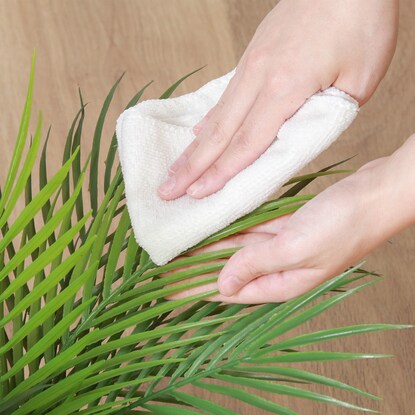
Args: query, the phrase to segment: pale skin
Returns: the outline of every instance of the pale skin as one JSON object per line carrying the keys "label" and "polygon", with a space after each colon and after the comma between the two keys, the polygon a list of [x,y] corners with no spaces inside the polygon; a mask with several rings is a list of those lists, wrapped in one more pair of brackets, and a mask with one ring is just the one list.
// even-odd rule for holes
{"label": "pale skin", "polygon": [[209,300],[233,303],[260,303],[285,301],[308,291],[329,278],[342,272],[352,264],[357,264],[364,256],[399,232],[415,223],[415,165],[412,158],[415,153],[415,135],[408,139],[403,146],[390,156],[375,160],[367,164],[355,173],[329,187],[293,214],[272,220],[251,228],[245,232],[225,239],[207,247],[194,251],[191,255],[206,251],[243,246],[226,263],[220,274],[218,282],[182,292],[169,298],[179,298],[200,292],[219,288],[221,294],[213,296]]}
{"label": "pale skin", "polygon": [[[169,169],[169,178],[159,189],[160,198],[171,200],[186,194],[195,198],[203,198],[219,190],[234,176],[254,161],[269,147],[283,122],[295,112],[309,96],[330,86],[335,86],[351,95],[362,105],[368,101],[387,71],[396,46],[398,19],[398,0],[319,0],[311,2],[306,0],[281,0],[260,25],[237,66],[236,73],[217,104],[194,129],[195,139]],[[415,221],[414,214],[406,206],[413,206],[415,195],[410,196],[407,189],[415,188],[413,163],[408,154],[415,154],[415,138],[410,138],[405,145],[391,156],[371,162],[354,174],[330,187],[293,214],[267,222],[206,248],[210,250],[231,246],[243,247],[228,260],[220,274],[217,285],[221,294],[210,298],[215,301],[246,303],[261,303],[287,300],[305,292],[355,263],[386,240]],[[183,296],[214,287],[205,286],[176,296]],[[400,198],[399,214],[395,214],[397,194]],[[410,199],[405,206],[400,190]]]}

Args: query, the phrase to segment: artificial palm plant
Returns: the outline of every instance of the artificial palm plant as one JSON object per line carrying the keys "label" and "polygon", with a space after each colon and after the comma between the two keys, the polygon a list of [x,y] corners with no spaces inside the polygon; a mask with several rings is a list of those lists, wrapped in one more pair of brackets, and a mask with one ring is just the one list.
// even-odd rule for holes
{"label": "artificial palm plant", "polygon": [[[307,389],[306,383],[325,385],[376,399],[376,397],[339,381],[290,366],[294,362],[343,360],[381,357],[377,355],[307,350],[305,346],[350,335],[404,327],[377,324],[335,328],[300,335],[280,337],[378,280],[378,276],[356,267],[325,283],[307,294],[282,304],[269,304],[260,306],[232,305],[203,301],[213,292],[194,295],[184,299],[169,301],[165,297],[187,288],[211,282],[235,249],[229,249],[180,258],[158,268],[134,239],[125,203],[123,182],[120,167],[115,165],[116,140],[114,135],[105,162],[105,174],[101,180],[98,172],[104,120],[120,78],[111,89],[104,103],[96,125],[90,155],[81,158],[80,145],[85,114],[85,106],[80,93],[80,108],[69,130],[63,154],[62,167],[49,178],[47,155],[48,133],[41,152],[38,172],[33,168],[42,142],[41,114],[29,146],[27,140],[32,103],[34,64],[33,58],[26,102],[6,181],[2,186],[0,204],[0,369],[0,414],[133,414],[195,414],[234,415],[235,411],[181,389],[187,385],[225,395],[275,414],[293,415],[297,413],[277,403],[280,394],[330,403],[357,410],[365,409]],[[206,245],[254,225],[296,210],[313,196],[297,194],[318,176],[337,172],[330,167],[319,172],[291,180],[288,189],[280,198],[265,204],[198,245]],[[128,106],[136,105],[148,84],[129,101]],[[166,90],[161,98],[169,97],[185,77]],[[24,208],[10,220],[20,198],[24,198]],[[268,391],[269,400],[257,396],[254,390]],[[33,195],[32,182],[39,179],[39,192]],[[100,188],[104,195],[100,201]]]}

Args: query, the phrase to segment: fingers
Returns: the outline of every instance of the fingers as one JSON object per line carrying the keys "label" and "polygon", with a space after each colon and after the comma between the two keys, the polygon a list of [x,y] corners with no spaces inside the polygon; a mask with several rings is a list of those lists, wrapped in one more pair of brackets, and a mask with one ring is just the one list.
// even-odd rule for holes
{"label": "fingers", "polygon": [[302,252],[304,242],[301,234],[288,231],[284,231],[268,240],[249,245],[235,253],[227,262],[221,272],[218,281],[218,286],[221,294],[227,296],[232,296],[251,281],[263,275],[278,273],[297,268],[302,268],[302,262],[304,258]]}
{"label": "fingers", "polygon": [[227,298],[227,302],[234,303],[242,303],[257,304],[275,302],[284,302],[303,294],[320,284],[326,277],[318,270],[305,268],[301,269],[290,270],[262,276],[255,279],[246,285],[234,295]]}
{"label": "fingers", "polygon": [[[208,301],[242,304],[251,304],[274,303],[284,302],[303,294],[314,288],[331,276],[326,274],[319,270],[305,268],[264,275],[252,280],[233,295],[229,296],[219,294],[211,296],[206,299]],[[189,289],[172,295],[167,298],[173,300],[187,297],[193,295],[217,289],[217,283],[212,283]]]}
{"label": "fingers", "polygon": [[[270,239],[273,235],[258,232],[256,233],[236,234],[219,241],[193,251],[189,252],[189,257],[207,252],[216,251],[229,248],[240,247]],[[183,298],[198,293],[217,289],[217,282],[194,288],[184,289],[178,293],[165,297],[168,299],[172,299]],[[190,266],[182,267],[166,273],[162,274],[161,277],[165,277],[174,273],[198,267],[200,265],[192,265]],[[212,273],[186,279],[186,281],[191,282],[197,279],[204,278],[213,274]],[[208,262],[211,264],[223,262],[223,260],[213,260]],[[185,280],[171,285],[184,284]],[[209,301],[220,301],[212,298],[206,299]]]}
{"label": "fingers", "polygon": [[171,176],[177,172],[177,171],[185,162],[191,155],[197,147],[199,145],[200,139],[198,136],[203,127],[211,117],[217,108],[220,108],[223,103],[224,96],[223,95],[219,103],[213,107],[209,111],[201,121],[193,127],[193,133],[197,136],[188,146],[183,152],[179,158],[169,167],[168,171],[168,175]]}
{"label": "fingers", "polygon": [[[283,229],[277,236],[267,233],[252,233],[240,234],[235,238],[227,238],[211,246],[202,248],[201,250],[215,250],[237,245],[247,245],[232,256],[225,264],[216,283],[185,289],[178,293],[171,295],[169,299],[183,298],[195,294],[217,289],[219,290],[219,294],[209,297],[207,301],[217,301],[230,303],[255,304],[286,301],[310,290],[329,277],[330,271],[315,266],[309,260],[304,235],[289,229]],[[207,276],[191,277],[190,282]],[[279,226],[276,219],[274,226]]]}
{"label": "fingers", "polygon": [[163,199],[170,200],[181,196],[186,193],[195,198],[203,198],[221,189],[233,177],[257,159],[270,145],[274,140],[282,124],[303,104],[306,99],[320,88],[315,82],[309,81],[309,75],[297,82],[293,77],[279,74],[266,77],[261,86],[254,82],[246,82],[247,71],[243,71],[243,75],[239,75],[227,89],[218,103],[195,128],[197,135],[195,139],[169,169],[169,179],[159,187],[159,194]]}
{"label": "fingers", "polygon": [[245,83],[240,87],[235,86],[238,82],[235,75],[213,112],[211,117],[194,141],[179,158],[169,169],[171,174],[167,181],[160,186],[158,190],[159,196],[166,200],[171,200],[181,196],[185,193],[187,189],[220,155],[226,148],[235,131],[238,129],[255,100],[257,87],[256,82]]}
{"label": "fingers", "polygon": [[285,97],[280,93],[267,92],[259,95],[239,129],[234,133],[230,141],[218,159],[211,164],[198,180],[197,180],[187,189],[187,193],[194,198],[203,198],[223,188],[226,183],[233,177],[256,160],[271,144],[274,140],[283,122],[293,114],[303,103],[306,97],[302,94],[298,94],[297,96]]}
{"label": "fingers", "polygon": [[225,296],[232,296],[252,280],[259,276],[275,272],[275,254],[273,251],[274,244],[269,240],[245,247],[236,253],[230,258],[220,274],[218,281],[218,286],[221,294]]}

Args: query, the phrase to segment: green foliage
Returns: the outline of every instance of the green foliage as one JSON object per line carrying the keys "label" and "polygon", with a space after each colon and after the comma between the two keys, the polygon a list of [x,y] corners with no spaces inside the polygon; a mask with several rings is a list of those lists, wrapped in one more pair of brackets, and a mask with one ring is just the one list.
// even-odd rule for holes
{"label": "green foliage", "polygon": [[[278,395],[286,395],[323,402],[363,411],[368,410],[307,389],[309,383],[332,387],[372,399],[376,397],[339,381],[289,366],[297,362],[343,360],[382,357],[378,355],[307,350],[305,346],[351,335],[405,327],[396,325],[376,324],[336,328],[280,339],[284,335],[379,279],[376,275],[356,267],[345,272],[306,294],[286,303],[257,306],[220,304],[204,301],[213,291],[170,302],[164,298],[170,294],[214,281],[225,262],[236,250],[229,249],[176,259],[158,268],[134,239],[126,206],[120,165],[115,166],[116,139],[114,134],[106,159],[105,173],[101,184],[98,172],[103,126],[109,106],[121,78],[111,88],[98,119],[90,153],[82,166],[80,147],[86,107],[80,92],[80,108],[68,133],[61,168],[49,179],[47,151],[50,136],[48,132],[41,154],[38,174],[40,191],[33,195],[32,180],[41,140],[41,115],[25,157],[32,103],[34,70],[33,58],[28,92],[14,151],[0,200],[0,226],[3,238],[0,242],[0,414],[141,414],[195,414],[234,415],[235,411],[180,389],[188,385],[217,394],[223,394],[272,413],[293,415],[297,413],[278,404]],[[269,202],[197,245],[204,246],[254,225],[296,210],[314,196],[297,194],[303,187],[319,176],[346,171],[332,171],[330,167],[322,171],[293,179],[287,185],[293,184],[283,197]],[[128,106],[136,105],[149,83],[131,99]],[[165,91],[161,98],[169,97],[185,77]],[[268,399],[257,397],[255,390],[268,391]],[[84,184],[85,174],[89,177],[88,190]],[[188,280],[197,275],[202,279]],[[169,276],[159,277],[169,270]]]}

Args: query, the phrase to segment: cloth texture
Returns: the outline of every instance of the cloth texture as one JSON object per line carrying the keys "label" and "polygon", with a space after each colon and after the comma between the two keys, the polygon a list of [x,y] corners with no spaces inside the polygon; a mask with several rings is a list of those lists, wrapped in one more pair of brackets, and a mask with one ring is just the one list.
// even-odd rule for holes
{"label": "cloth texture", "polygon": [[308,163],[329,147],[354,120],[359,108],[357,102],[346,93],[333,86],[310,97],[294,115],[284,122],[270,147],[255,161],[235,176],[220,191],[201,199],[194,199],[187,195],[170,201],[162,200],[157,193],[157,188],[168,176],[168,168],[195,137],[192,128],[217,102],[234,74],[234,70],[219,78],[210,81],[195,92],[169,99],[154,99],[141,102],[123,112],[117,120],[116,129],[119,156],[123,175],[128,210],[136,240],[148,253],[154,264],[163,265],[184,251],[256,208],[271,197],[285,183]]}

